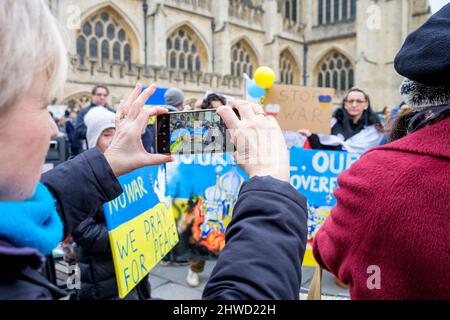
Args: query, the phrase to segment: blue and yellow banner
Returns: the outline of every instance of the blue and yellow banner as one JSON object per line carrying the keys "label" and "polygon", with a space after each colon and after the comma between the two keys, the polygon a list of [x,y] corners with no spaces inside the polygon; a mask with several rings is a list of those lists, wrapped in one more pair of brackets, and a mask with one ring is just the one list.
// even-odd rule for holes
{"label": "blue and yellow banner", "polygon": [[[247,175],[235,164],[230,154],[200,154],[180,156],[176,162],[168,165],[167,172],[169,193],[172,198],[172,207],[178,228],[181,232],[181,242],[174,254],[181,260],[191,259],[206,260],[219,254],[225,244],[225,231],[232,217],[234,205],[237,200],[241,185],[247,179]],[[338,151],[308,150],[293,147],[290,151],[291,171],[291,182],[292,186],[308,199],[308,243],[303,265],[308,266],[316,266],[311,247],[314,236],[330,213],[336,202],[332,192],[337,188],[337,179],[340,173],[348,169],[361,155]]]}
{"label": "blue and yellow banner", "polygon": [[164,166],[158,167],[145,167],[118,178],[124,191],[119,197],[104,205],[104,209],[106,218],[120,298],[124,298],[150,271],[178,242],[178,234],[173,215],[170,207],[171,201],[166,192],[166,175]]}
{"label": "blue and yellow banner", "polygon": [[179,255],[173,259],[185,260],[189,259],[204,260],[217,256],[222,250],[225,244],[225,231],[231,220],[233,209],[238,196],[241,185],[247,179],[247,175],[235,163],[230,153],[220,154],[207,153],[203,154],[187,155],[178,156],[176,161],[167,165],[168,191],[173,200],[172,205],[173,210],[180,234],[181,241],[179,249],[174,255]]}
{"label": "blue and yellow banner", "polygon": [[300,148],[292,148],[290,152],[291,166],[291,183],[293,187],[307,198],[308,206],[308,231],[307,246],[303,263],[304,266],[316,266],[317,264],[312,253],[312,243],[315,235],[327,217],[330,215],[332,207],[336,204],[336,200],[332,192],[338,187],[337,179],[339,175],[350,167],[361,155],[341,151],[307,150]]}

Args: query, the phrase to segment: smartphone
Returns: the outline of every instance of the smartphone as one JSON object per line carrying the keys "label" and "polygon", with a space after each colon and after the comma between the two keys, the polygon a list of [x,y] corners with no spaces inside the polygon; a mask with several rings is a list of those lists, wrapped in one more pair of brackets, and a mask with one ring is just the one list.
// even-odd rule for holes
{"label": "smartphone", "polygon": [[155,144],[157,153],[162,154],[185,154],[208,153],[223,153],[229,151],[234,151],[234,147],[230,142],[230,136],[225,124],[214,109],[209,110],[181,112],[174,112],[158,116],[156,121],[155,130]]}

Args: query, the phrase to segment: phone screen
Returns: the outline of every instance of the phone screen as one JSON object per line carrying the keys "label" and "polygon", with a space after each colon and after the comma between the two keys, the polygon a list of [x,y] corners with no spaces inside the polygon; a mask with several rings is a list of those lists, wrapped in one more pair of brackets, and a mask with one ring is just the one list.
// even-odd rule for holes
{"label": "phone screen", "polygon": [[201,110],[203,111],[177,112],[162,115],[157,117],[156,132],[155,136],[156,140],[157,152],[164,154],[182,154],[205,153],[222,153],[227,151],[230,146],[227,142],[229,142],[229,137],[224,123],[215,110]]}

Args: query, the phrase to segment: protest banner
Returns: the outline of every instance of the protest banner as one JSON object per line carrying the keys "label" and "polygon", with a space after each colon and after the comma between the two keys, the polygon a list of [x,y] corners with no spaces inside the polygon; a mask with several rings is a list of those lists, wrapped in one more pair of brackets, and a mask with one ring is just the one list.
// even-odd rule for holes
{"label": "protest banner", "polygon": [[[168,89],[169,88],[165,88],[157,87],[155,91],[149,98],[145,103],[144,108],[149,108],[158,106],[165,107],[166,105],[166,101],[164,96]],[[148,125],[154,125],[156,121],[156,117],[150,117],[148,123]],[[146,91],[144,90],[148,87],[143,87],[141,91],[141,92]]]}
{"label": "protest banner", "polygon": [[330,214],[332,207],[337,203],[332,192],[338,187],[337,180],[338,176],[344,171],[348,169],[361,155],[340,151],[310,150],[305,150],[301,148],[293,148],[290,150],[291,168],[291,185],[299,192],[307,198],[308,206],[308,231],[307,246],[303,263],[304,266],[316,266],[317,264],[313,257],[312,250],[312,243],[315,235],[318,231],[325,220]]}
{"label": "protest banner", "polygon": [[114,263],[120,298],[124,298],[178,242],[177,230],[170,206],[170,199],[166,194],[166,179],[164,166],[142,168],[126,175],[119,177],[119,181],[124,191],[119,197],[105,204],[104,209]]}
{"label": "protest banner", "polygon": [[306,87],[286,85],[276,85],[267,90],[266,96],[264,100],[265,107],[265,111],[276,118],[281,128],[288,131],[297,131],[300,129],[308,129],[317,134],[330,134],[331,131],[330,126],[333,110],[332,101],[335,89],[314,87]]}
{"label": "protest banner", "polygon": [[231,220],[233,209],[241,186],[247,177],[245,173],[234,163],[229,153],[223,154],[207,154],[183,155],[177,157],[177,161],[167,164],[167,176],[169,189],[168,193],[173,199],[172,208],[180,233],[180,243],[175,254],[179,260],[193,259],[206,260],[219,254],[225,245],[225,230]]}
{"label": "protest banner", "polygon": [[[232,213],[241,185],[247,178],[246,174],[234,164],[230,154],[207,154],[180,156],[177,161],[168,165],[167,173],[169,188],[169,193],[173,199],[172,206],[179,230],[181,229],[179,249],[176,254],[182,261],[193,257],[206,259],[216,256],[223,248],[225,231],[232,217]],[[316,266],[311,247],[313,238],[328,215],[336,201],[333,195],[333,191],[337,186],[337,177],[359,158],[359,154],[353,154],[339,151],[307,150],[300,148],[292,148],[290,152],[291,166],[291,182],[292,186],[308,199],[308,241],[303,266]]]}
{"label": "protest banner", "polygon": [[[145,105],[157,106],[162,105],[166,105],[165,97],[164,96],[168,89],[168,88],[157,87],[155,91],[149,98],[145,103]],[[142,92],[148,87],[143,87],[141,91]]]}

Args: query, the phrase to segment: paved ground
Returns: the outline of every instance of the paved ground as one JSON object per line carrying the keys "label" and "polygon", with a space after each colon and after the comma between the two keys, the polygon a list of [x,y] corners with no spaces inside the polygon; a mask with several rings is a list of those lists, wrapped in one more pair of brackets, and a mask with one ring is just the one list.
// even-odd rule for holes
{"label": "paved ground", "polygon": [[[153,269],[150,275],[150,280],[152,287],[152,294],[153,298],[158,298],[170,300],[190,300],[201,299],[203,289],[215,265],[215,261],[207,261],[204,272],[200,274],[201,285],[196,288],[190,288],[186,282],[186,277],[188,270],[188,266],[165,266],[159,265]],[[335,284],[333,276],[326,272],[324,272],[322,284],[322,292],[324,295],[324,299],[349,299],[348,290],[344,290]],[[302,280],[303,278],[301,300],[306,299],[306,296],[314,270],[314,268],[306,267],[302,269]]]}

